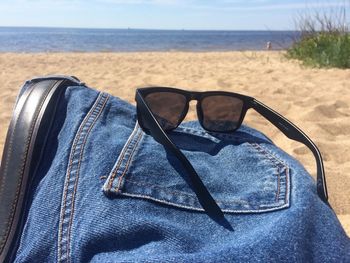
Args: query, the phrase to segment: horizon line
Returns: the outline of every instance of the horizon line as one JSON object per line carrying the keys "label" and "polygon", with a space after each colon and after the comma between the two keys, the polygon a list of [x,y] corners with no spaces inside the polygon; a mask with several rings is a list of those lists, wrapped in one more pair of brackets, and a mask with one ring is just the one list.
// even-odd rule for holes
{"label": "horizon line", "polygon": [[153,31],[151,30],[158,31],[261,31],[282,32],[297,32],[301,30],[289,29],[194,29],[182,28],[178,29],[170,28],[172,29],[158,28],[148,28],[126,27],[119,27],[121,28],[115,27],[109,27],[111,28],[105,27],[79,27],[71,26],[73,27],[65,26],[6,26],[0,25],[0,28],[30,28],[57,29],[84,29],[105,30],[141,30],[148,31],[146,30]]}

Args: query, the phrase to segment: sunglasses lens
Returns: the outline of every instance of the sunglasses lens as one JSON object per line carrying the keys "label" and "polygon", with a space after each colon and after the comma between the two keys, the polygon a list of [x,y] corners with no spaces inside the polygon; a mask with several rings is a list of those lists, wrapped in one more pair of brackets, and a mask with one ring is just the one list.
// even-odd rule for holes
{"label": "sunglasses lens", "polygon": [[185,109],[186,109],[186,105],[187,101],[185,96],[181,94],[172,92],[156,92],[148,94],[145,99],[148,106],[164,130],[170,130],[176,128],[181,120]]}
{"label": "sunglasses lens", "polygon": [[225,132],[234,130],[238,127],[242,112],[243,106],[243,102],[241,99],[229,96],[219,95],[214,95],[212,96],[208,96],[203,99],[201,103],[201,106],[203,114],[203,126],[210,131]]}

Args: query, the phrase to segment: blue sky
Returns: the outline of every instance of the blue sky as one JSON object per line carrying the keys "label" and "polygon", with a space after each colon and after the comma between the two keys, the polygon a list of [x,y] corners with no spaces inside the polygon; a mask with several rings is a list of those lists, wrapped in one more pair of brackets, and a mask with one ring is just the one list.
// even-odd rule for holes
{"label": "blue sky", "polygon": [[282,1],[272,0],[146,0],[0,0],[0,26],[38,26],[61,27],[108,28],[138,28],[161,29],[201,29],[234,30],[260,29],[265,30],[283,30],[294,29],[294,18],[301,13],[319,8],[328,9],[336,8],[347,2],[349,8],[349,1],[339,0],[286,0]]}

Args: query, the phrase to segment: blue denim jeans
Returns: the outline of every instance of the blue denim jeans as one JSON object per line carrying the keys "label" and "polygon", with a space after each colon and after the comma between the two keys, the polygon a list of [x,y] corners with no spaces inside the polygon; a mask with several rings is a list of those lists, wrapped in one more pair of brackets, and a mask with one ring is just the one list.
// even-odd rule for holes
{"label": "blue denim jeans", "polygon": [[170,134],[171,138],[191,162],[208,189],[224,212],[230,228],[211,219],[203,210],[189,183],[188,176],[176,158],[161,145],[141,130],[138,124],[134,106],[120,99],[86,87],[76,86],[67,89],[59,104],[42,160],[34,180],[24,226],[15,262],[249,262],[350,262],[350,242],[331,208],[317,197],[315,182],[298,161],[286,154],[261,133],[246,126],[231,134],[220,134],[205,132],[196,121],[185,123]]}

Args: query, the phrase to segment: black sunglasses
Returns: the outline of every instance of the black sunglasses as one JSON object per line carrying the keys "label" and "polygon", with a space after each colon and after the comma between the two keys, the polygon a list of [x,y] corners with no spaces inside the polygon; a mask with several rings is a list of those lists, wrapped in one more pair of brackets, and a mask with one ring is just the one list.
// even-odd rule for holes
{"label": "black sunglasses", "polygon": [[289,138],[302,143],[310,149],[316,158],[317,170],[317,192],[320,198],[328,205],[328,197],[323,162],[320,152],[317,147],[306,134],[291,122],[281,115],[254,98],[240,94],[222,91],[194,92],[174,88],[164,87],[146,87],[136,89],[137,114],[139,125],[146,133],[151,135],[154,139],[172,151],[181,162],[189,173],[194,189],[200,202],[204,209],[216,213],[222,214],[222,212],[204,185],[191,164],[185,156],[170,139],[166,133],[176,128],[184,120],[189,108],[189,102],[192,100],[197,100],[197,111],[198,119],[201,125],[205,130],[213,132],[233,132],[239,128],[248,109],[252,108],[262,115],[279,129]]}

